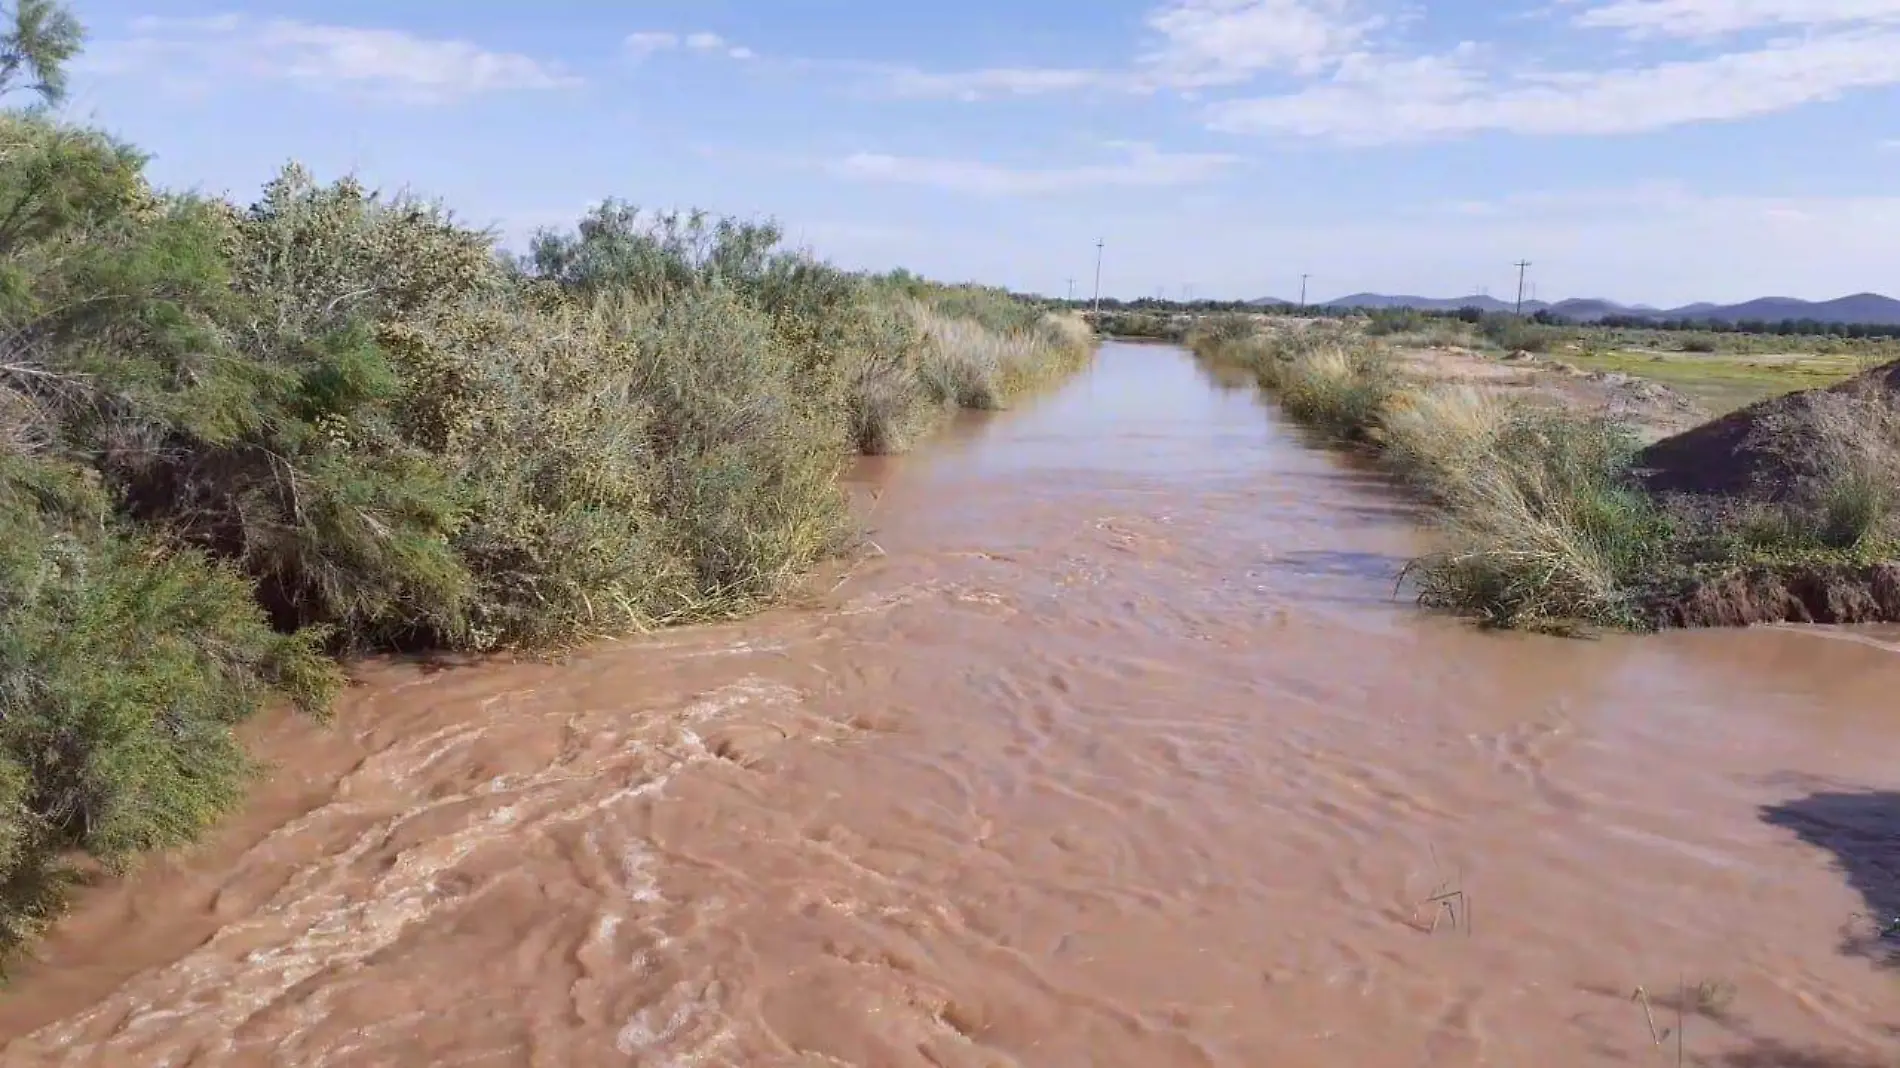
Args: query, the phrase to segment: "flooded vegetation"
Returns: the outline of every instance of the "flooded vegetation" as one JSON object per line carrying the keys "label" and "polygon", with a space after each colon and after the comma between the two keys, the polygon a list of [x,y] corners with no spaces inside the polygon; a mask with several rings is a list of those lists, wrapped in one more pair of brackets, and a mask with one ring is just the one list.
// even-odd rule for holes
{"label": "flooded vegetation", "polygon": [[[30,939],[89,866],[118,872],[144,852],[186,844],[240,799],[252,768],[232,729],[274,700],[323,716],[343,680],[330,657],[379,650],[555,650],[593,639],[736,616],[781,602],[817,564],[853,550],[859,533],[838,480],[855,454],[901,451],[957,410],[997,408],[1082,366],[1093,347],[1087,328],[996,291],[847,273],[782,245],[776,226],[696,215],[643,215],[610,200],[568,232],[542,232],[525,258],[498,256],[492,235],[459,225],[445,209],[288,168],[248,207],[152,187],[133,148],[37,112],[0,115],[0,269],[9,351],[0,365],[0,726],[0,954]],[[50,4],[21,7],[35,34],[72,32]]]}
{"label": "flooded vegetation", "polygon": [[1900,363],[1879,366],[1834,386],[1775,397],[1646,445],[1616,410],[1578,408],[1562,390],[1509,394],[1481,385],[1435,381],[1404,363],[1386,343],[1351,327],[1315,324],[1266,327],[1255,317],[1210,319],[1192,341],[1202,359],[1239,369],[1275,397],[1291,416],[1382,453],[1389,467],[1426,494],[1442,546],[1414,562],[1420,601],[1499,627],[1540,630],[1728,625],[1768,622],[1859,623],[1900,621]]}
{"label": "flooded vegetation", "polygon": [[207,842],[86,892],[0,1002],[7,1064],[539,1063],[1185,1065],[1619,1064],[1661,1059],[1716,1065],[1878,1065],[1900,1015],[1880,916],[1891,914],[1899,635],[1823,630],[1704,631],[1586,641],[1484,633],[1393,597],[1393,574],[1432,543],[1386,475],[1328,449],[1237,382],[1170,348],[1107,345],[1091,368],[1047,398],[996,416],[966,416],[914,455],[863,460],[851,480],[879,554],[800,609],[592,647],[559,664],[365,665],[328,726],[271,714],[245,732],[272,774]]}
{"label": "flooded vegetation", "polygon": [[[604,203],[513,255],[436,205],[287,167],[250,204],[158,188],[135,148],[45,108],[0,114],[0,964],[0,1061],[8,1066],[213,1065],[1401,1066],[1644,1063],[1865,1068],[1889,1062],[1899,1033],[1900,632],[1869,627],[1671,627],[1900,620],[1900,370],[1859,364],[1894,343],[1861,330],[1796,368],[1764,350],[1745,372],[1661,359],[1681,391],[1626,373],[1623,350],[1550,359],[1551,324],[1483,314],[1464,325],[1391,312],[1346,325],[1124,315],[1094,324],[1154,342],[1104,345],[1069,303],[840,269],[784,243],[776,224]],[[0,40],[0,85],[58,104],[81,31],[55,0],[22,0]],[[430,68],[534,61],[386,30],[373,38]],[[368,61],[344,30],[275,20],[265,36],[317,40],[356,75]],[[1620,342],[1743,349],[1768,342],[1627,328]],[[623,41],[759,61],[714,32]],[[1006,170],[933,165],[927,170],[1001,190]],[[1496,360],[1427,341],[1445,331],[1496,346]],[[1046,172],[1032,185],[1061,190],[1088,170]],[[1832,388],[1792,392],[1773,366]],[[177,21],[229,33],[239,17]]]}

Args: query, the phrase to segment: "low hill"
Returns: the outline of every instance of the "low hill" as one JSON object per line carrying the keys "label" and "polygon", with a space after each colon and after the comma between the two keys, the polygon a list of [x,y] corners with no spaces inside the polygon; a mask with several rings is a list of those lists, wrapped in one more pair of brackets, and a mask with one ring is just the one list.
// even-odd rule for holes
{"label": "low hill", "polygon": [[[1727,306],[1703,302],[1663,310],[1646,305],[1625,305],[1603,299],[1575,298],[1553,303],[1526,300],[1522,308],[1527,315],[1545,309],[1584,323],[1616,315],[1660,319],[1690,319],[1735,322],[1750,320],[1811,320],[1826,324],[1858,324],[1900,326],[1900,300],[1867,291],[1826,301],[1812,301],[1783,297],[1765,297]],[[1491,312],[1513,311],[1514,303],[1486,296],[1439,298],[1361,292],[1314,304],[1320,306],[1380,309],[1404,307],[1430,311],[1453,311],[1470,305]]]}

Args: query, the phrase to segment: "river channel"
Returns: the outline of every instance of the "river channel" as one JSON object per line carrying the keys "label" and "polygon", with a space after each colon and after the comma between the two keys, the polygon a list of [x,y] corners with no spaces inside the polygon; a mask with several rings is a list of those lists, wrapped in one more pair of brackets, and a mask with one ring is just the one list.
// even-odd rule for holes
{"label": "river channel", "polygon": [[1019,410],[963,422],[912,456],[864,462],[854,478],[876,555],[801,605],[744,622],[600,645],[557,664],[368,665],[330,725],[270,716],[250,733],[271,777],[205,845],[89,891],[0,998],[0,1064],[13,1065],[510,1065],[1241,1066],[1356,1068],[1677,1063],[1862,1068],[1900,1047],[1900,987],[1881,928],[1900,913],[1900,641],[1890,634],[1765,629],[1583,641],[1483,634],[1395,597],[1394,576],[1429,536],[1379,473],[1315,446],[1249,390],[1218,381],[1177,348],[1107,344],[1090,371]]}

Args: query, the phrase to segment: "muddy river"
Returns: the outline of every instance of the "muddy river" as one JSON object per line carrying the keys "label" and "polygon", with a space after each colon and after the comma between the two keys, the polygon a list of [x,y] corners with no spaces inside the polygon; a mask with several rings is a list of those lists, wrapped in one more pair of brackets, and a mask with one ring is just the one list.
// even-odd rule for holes
{"label": "muddy river", "polygon": [[859,474],[878,556],[809,605],[747,622],[598,647],[561,665],[370,666],[329,728],[276,717],[254,733],[275,774],[206,846],[90,892],[0,1000],[0,1064],[13,1065],[929,1065],[1539,1066],[1676,1063],[1859,1068],[1900,1047],[1900,975],[1887,969],[1880,919],[1900,914],[1900,647],[1892,635],[1769,630],[1582,642],[1480,634],[1394,598],[1394,573],[1423,543],[1413,516],[1377,475],[1312,446],[1246,389],[1222,386],[1174,348],[1107,345],[1093,370],[1022,410],[965,423],[914,457],[868,463]]}

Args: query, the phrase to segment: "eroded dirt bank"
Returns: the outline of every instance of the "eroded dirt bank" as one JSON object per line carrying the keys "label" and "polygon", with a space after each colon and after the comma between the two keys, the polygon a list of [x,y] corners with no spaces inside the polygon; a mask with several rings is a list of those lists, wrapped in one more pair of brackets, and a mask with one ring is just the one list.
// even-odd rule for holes
{"label": "eroded dirt bank", "polygon": [[1658,1056],[1635,987],[1669,1028],[1679,979],[1692,990],[1686,1056],[1719,1065],[1870,1065],[1893,1044],[1900,994],[1866,914],[1900,914],[1894,829],[1900,826],[1900,639],[1875,633],[1756,631],[1581,642],[1482,635],[1392,600],[1392,574],[1417,547],[1414,521],[1378,478],[1303,442],[1247,389],[1222,390],[1177,350],[1109,345],[1088,375],[1047,401],[983,424],[919,457],[867,466],[879,558],[810,610],[594,650],[565,665],[371,669],[330,729],[277,720],[257,733],[278,774],[209,846],[92,893],[0,1000],[0,1058],[6,1065],[1301,1065],[1624,1064]]}

